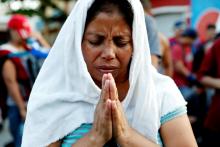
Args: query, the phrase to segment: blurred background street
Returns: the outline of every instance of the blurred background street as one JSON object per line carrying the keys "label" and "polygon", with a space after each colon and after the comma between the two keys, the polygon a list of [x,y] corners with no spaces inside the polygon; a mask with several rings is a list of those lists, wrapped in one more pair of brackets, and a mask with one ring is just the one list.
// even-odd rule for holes
{"label": "blurred background street", "polygon": [[9,124],[8,120],[5,120],[4,124],[1,129],[0,134],[0,147],[3,147],[7,144],[11,142],[12,142],[12,137],[10,133],[9,134],[9,129],[8,122]]}
{"label": "blurred background street", "polygon": [[[219,120],[220,106],[219,87],[207,85],[202,79],[207,76],[213,78],[218,83],[215,85],[220,85],[219,78],[219,73],[220,65],[214,57],[204,62],[213,50],[217,48],[219,53],[220,47],[219,43],[220,29],[220,0],[143,0],[151,5],[143,4],[146,14],[153,20],[156,30],[150,30],[155,32],[159,41],[158,46],[159,53],[155,54],[158,59],[155,66],[161,74],[164,74],[173,78],[185,99],[188,103],[188,113],[198,145],[204,147],[204,141],[206,137],[217,138],[220,133],[216,128],[220,128],[220,124],[213,126],[214,122]],[[24,29],[30,35],[24,39],[20,32],[21,38],[25,40],[25,50],[37,51],[32,56],[36,57],[30,64],[33,75],[30,86],[27,93],[28,97],[35,79],[59,32],[62,26],[75,4],[77,0],[0,0],[0,147],[14,147],[15,141],[13,132],[8,131],[16,126],[17,131],[22,137],[22,132],[23,118],[25,120],[26,108],[22,114],[22,108],[13,102],[13,98],[8,94],[10,89],[5,85],[5,81],[2,75],[6,52],[4,52],[8,45],[13,40],[13,35],[10,34],[12,29]],[[17,19],[22,23],[30,22],[29,28],[23,28],[18,24]],[[25,72],[18,76],[22,76],[26,75]],[[17,112],[19,119],[14,116]],[[24,103],[26,107],[27,98]],[[207,131],[207,128],[214,132]],[[211,115],[209,110],[213,110]],[[210,133],[215,135],[206,135]],[[152,51],[150,55],[154,55]],[[216,118],[210,117],[206,116],[213,116]],[[145,23],[148,23],[147,18]],[[214,107],[212,103],[216,104]],[[9,126],[10,123],[14,125]]]}

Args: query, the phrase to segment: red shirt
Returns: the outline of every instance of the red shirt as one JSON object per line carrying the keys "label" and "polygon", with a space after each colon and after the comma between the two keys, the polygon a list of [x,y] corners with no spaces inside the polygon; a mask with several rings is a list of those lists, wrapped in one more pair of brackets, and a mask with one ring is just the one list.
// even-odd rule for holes
{"label": "red shirt", "polygon": [[[25,101],[27,101],[29,97],[31,90],[31,86],[32,84],[31,79],[26,68],[24,66],[22,58],[16,57],[18,56],[10,57],[13,53],[7,50],[1,49],[0,50],[0,58],[6,58],[5,62],[8,59],[12,61],[15,66],[16,70],[16,75],[17,81],[19,85],[19,87],[21,94],[23,97]],[[1,78],[2,81],[0,81],[1,83],[0,87],[2,88],[2,87],[6,89],[5,84],[2,77]],[[2,91],[0,95],[4,94],[8,94],[7,91]],[[2,63],[2,67],[4,64],[5,63]]]}
{"label": "red shirt", "polygon": [[[220,39],[218,39],[206,55],[203,61],[199,71],[198,76],[200,78],[205,75],[210,76],[216,78],[220,78]],[[215,94],[213,97],[211,107],[210,105],[209,111],[207,115],[207,117],[205,121],[205,127],[212,130],[213,131],[218,131],[216,132],[220,133],[220,89],[216,89]]]}
{"label": "red shirt", "polygon": [[172,47],[177,44],[179,44],[179,42],[178,42],[176,37],[171,37],[173,38],[169,38],[169,42],[171,47]]}
{"label": "red shirt", "polygon": [[[193,57],[191,50],[191,47],[187,46],[182,46],[178,44],[177,44],[173,46],[172,51],[172,57],[174,65],[177,61],[182,61],[183,65],[184,63],[185,68],[186,68],[190,71],[192,71],[192,67]],[[185,76],[184,76],[177,71],[176,71],[174,67],[174,71],[173,78],[178,87],[187,86],[188,86],[189,83],[188,82]]]}

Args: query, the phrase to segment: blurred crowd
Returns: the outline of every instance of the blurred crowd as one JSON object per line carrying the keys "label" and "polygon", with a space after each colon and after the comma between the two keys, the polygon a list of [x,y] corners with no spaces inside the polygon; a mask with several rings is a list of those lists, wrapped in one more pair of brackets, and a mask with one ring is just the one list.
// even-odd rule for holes
{"label": "blurred crowd", "polygon": [[15,146],[17,147],[21,145],[22,131],[23,126],[26,115],[26,108],[29,96],[33,85],[41,66],[49,51],[50,46],[40,33],[32,31],[31,25],[28,20],[25,16],[18,14],[14,14],[10,19],[7,24],[8,32],[8,36],[7,41],[0,46],[0,69],[1,73],[0,78],[0,114],[0,124],[2,125],[4,119],[8,117],[9,123],[9,128],[11,135],[13,139],[13,143],[9,144],[9,146]]}
{"label": "blurred crowd", "polygon": [[[220,53],[220,42],[219,33],[216,32],[216,28],[215,24],[208,24],[206,27],[206,39],[201,39],[198,34],[197,30],[191,28],[189,24],[185,21],[176,21],[173,25],[173,37],[168,38],[160,32],[156,30],[152,29],[148,29],[152,25],[157,25],[152,23],[151,24],[147,23],[154,20],[152,19],[148,19],[151,14],[149,8],[149,3],[143,0],[143,5],[145,9],[146,15],[146,20],[147,27],[149,43],[151,51],[153,65],[157,68],[160,73],[164,74],[173,78],[184,98],[187,102],[188,115],[196,138],[199,146],[209,147],[210,146],[219,146],[220,142],[219,140],[220,136],[220,74],[220,59],[217,57]],[[152,39],[151,31],[153,30],[157,32],[157,38],[160,42],[159,49],[157,49],[151,45],[155,42],[156,38]],[[155,26],[151,28],[158,28]],[[157,59],[155,60],[155,55]],[[158,52],[154,51],[158,50]]]}
{"label": "blurred crowd", "polygon": [[[189,119],[190,121],[199,146],[207,147],[218,141],[220,137],[220,59],[216,56],[220,54],[220,35],[216,32],[216,28],[215,24],[208,24],[206,28],[206,38],[201,40],[196,30],[190,27],[190,26],[186,21],[178,20],[173,25],[173,37],[169,38],[165,36],[162,32],[158,32],[157,25],[151,13],[149,3],[142,2],[146,13],[146,27],[148,34],[148,41],[150,46],[152,58],[152,63],[159,72],[173,78],[184,98],[188,102],[187,106]],[[7,24],[8,32],[8,38],[0,45],[0,130],[4,123],[5,118],[9,120],[9,129],[14,142],[9,145],[19,147],[21,143],[22,129],[26,114],[26,107],[31,89],[44,60],[49,52],[50,46],[39,32],[33,32],[26,17],[22,15],[17,14],[12,16]]]}

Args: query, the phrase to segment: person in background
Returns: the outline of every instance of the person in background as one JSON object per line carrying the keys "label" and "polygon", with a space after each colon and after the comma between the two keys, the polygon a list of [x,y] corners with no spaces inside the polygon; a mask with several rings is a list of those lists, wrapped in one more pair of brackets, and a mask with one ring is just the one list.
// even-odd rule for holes
{"label": "person in background", "polygon": [[148,40],[150,48],[151,57],[152,61],[152,63],[157,70],[159,66],[160,56],[161,58],[160,42],[157,28],[156,27],[156,23],[154,19],[151,14],[151,4],[149,0],[141,0],[141,2],[143,6],[145,13],[145,19],[146,27],[148,34]]}
{"label": "person in background", "polygon": [[216,26],[213,24],[208,24],[206,28],[205,36],[205,40],[197,39],[194,45],[194,55],[195,59],[194,64],[194,69],[192,70],[197,71],[198,71],[203,60],[205,55],[212,46],[215,40],[217,34],[216,31]]}
{"label": "person in background", "polygon": [[[209,50],[213,45],[213,44],[216,39],[217,34],[216,30],[216,26],[213,24],[208,24],[206,28],[205,36],[205,40],[197,39],[194,44],[194,49],[193,53],[194,55],[193,68],[193,72],[196,73],[197,73],[202,65],[204,58],[209,51]],[[208,107],[210,106],[212,98],[214,93],[214,89],[212,88],[205,88],[200,86],[199,88],[201,89],[200,92],[203,88],[203,90],[206,96],[200,96],[200,100],[204,99],[204,104],[202,105],[206,105],[206,107],[205,114],[206,112]],[[200,118],[202,118],[201,116]]]}
{"label": "person in background", "polygon": [[[22,126],[26,116],[26,106],[30,93],[33,84],[40,68],[38,65],[38,61],[36,57],[31,52],[35,46],[32,46],[32,44],[28,44],[27,41],[28,39],[32,38],[36,39],[38,43],[46,47],[50,47],[44,39],[37,33],[32,32],[31,27],[28,20],[25,16],[18,14],[14,14],[10,19],[7,25],[10,36],[9,42],[0,46],[0,58],[2,65],[0,77],[1,81],[1,88],[6,89],[3,91],[1,91],[6,97],[8,108],[8,114],[10,131],[12,135],[15,147],[20,147],[21,145],[22,130]],[[34,50],[39,50],[39,48],[37,49]]]}
{"label": "person in background", "polygon": [[171,77],[173,76],[173,66],[172,59],[171,50],[170,46],[169,41],[165,35],[161,33],[159,33],[161,53],[161,58],[160,67],[159,69],[160,73],[164,74]]}
{"label": "person in background", "polygon": [[217,33],[216,32],[216,28],[215,24],[208,24],[206,28],[206,35],[205,33],[206,39],[204,44],[205,52],[206,52],[211,48],[215,40],[215,37]]}
{"label": "person in background", "polygon": [[169,39],[170,45],[172,49],[172,46],[176,45],[178,42],[179,38],[180,38],[182,33],[186,28],[186,23],[184,21],[178,20],[180,21],[176,21],[173,26],[173,28],[174,36]]}
{"label": "person in background", "polygon": [[190,86],[190,82],[194,82],[195,78],[192,72],[193,57],[192,48],[193,43],[197,37],[197,32],[189,27],[182,32],[181,36],[178,40],[179,43],[172,46],[172,56],[174,68],[174,71],[173,78],[183,95],[185,99],[189,99],[190,93],[192,92],[186,92],[191,89]]}
{"label": "person in background", "polygon": [[201,147],[216,146],[220,146],[220,140],[219,142],[220,134],[220,85],[220,57],[219,59],[220,51],[219,49],[220,45],[220,39],[217,39],[214,43],[214,44],[209,50],[205,56],[200,68],[200,69],[197,75],[199,80],[204,86],[215,89],[215,94],[213,95],[211,104],[209,108],[208,113],[205,120],[204,127],[205,128],[203,136],[203,146]]}
{"label": "person in background", "polygon": [[198,82],[194,73],[192,72],[193,60],[192,46],[194,42],[197,37],[197,33],[194,29],[188,28],[182,32],[181,36],[178,40],[178,43],[172,46],[172,56],[174,69],[173,78],[175,82],[180,90],[183,96],[188,103],[188,113],[190,120],[192,124],[196,122],[197,118],[196,119],[197,113],[196,104],[198,99],[197,88],[195,88],[195,86]]}

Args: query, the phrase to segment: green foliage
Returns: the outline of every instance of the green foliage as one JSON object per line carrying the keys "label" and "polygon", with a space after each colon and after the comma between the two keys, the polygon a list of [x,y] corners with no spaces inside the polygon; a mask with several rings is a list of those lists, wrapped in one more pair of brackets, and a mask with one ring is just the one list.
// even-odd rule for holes
{"label": "green foliage", "polygon": [[[39,16],[46,22],[55,21],[64,22],[64,21],[66,18],[68,14],[66,14],[65,10],[60,9],[56,4],[54,1],[55,0],[39,0],[40,2],[40,6],[37,10],[27,9],[22,9],[24,8],[15,11],[11,10],[7,13],[12,14],[13,14],[17,13],[25,15],[30,16],[38,15]],[[48,7],[52,8],[56,13],[56,15],[54,16],[52,16],[48,18],[46,15],[46,10]],[[14,0],[12,0],[1,0],[1,2],[10,2]],[[74,0],[61,0],[59,1],[69,2]]]}
{"label": "green foliage", "polygon": [[16,11],[11,11],[7,13],[12,14],[24,14],[22,15],[30,16],[30,17],[35,15],[39,15],[39,12],[35,10],[29,9],[20,9]]}
{"label": "green foliage", "polygon": [[8,2],[13,0],[1,0],[1,2]]}

